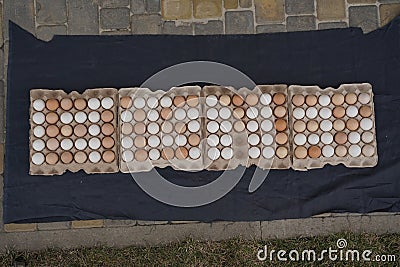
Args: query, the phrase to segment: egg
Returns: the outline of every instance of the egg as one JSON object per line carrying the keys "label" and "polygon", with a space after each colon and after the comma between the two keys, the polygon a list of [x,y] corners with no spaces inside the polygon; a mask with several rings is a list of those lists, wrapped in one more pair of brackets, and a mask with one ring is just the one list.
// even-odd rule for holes
{"label": "egg", "polygon": [[221,152],[221,157],[226,160],[228,160],[232,158],[233,158],[233,149],[229,147],[226,147],[222,149]]}
{"label": "egg", "polygon": [[306,148],[302,146],[298,146],[297,148],[296,146],[294,153],[296,157],[296,158],[301,159],[303,159],[307,157],[308,153],[307,154],[307,150]]}
{"label": "egg", "polygon": [[312,158],[317,158],[321,156],[321,151],[320,147],[313,145],[308,148],[308,155]]}
{"label": "egg", "polygon": [[265,147],[264,149],[263,147],[263,151],[262,153],[263,157],[267,159],[271,159],[275,154],[275,150],[273,148],[269,147]]}
{"label": "egg", "polygon": [[257,147],[252,147],[248,150],[248,154],[251,159],[255,159],[259,157],[261,153],[260,149]]}
{"label": "egg", "polygon": [[190,158],[195,159],[196,159],[200,158],[201,154],[201,153],[200,149],[196,147],[193,147],[189,149],[189,154]]}

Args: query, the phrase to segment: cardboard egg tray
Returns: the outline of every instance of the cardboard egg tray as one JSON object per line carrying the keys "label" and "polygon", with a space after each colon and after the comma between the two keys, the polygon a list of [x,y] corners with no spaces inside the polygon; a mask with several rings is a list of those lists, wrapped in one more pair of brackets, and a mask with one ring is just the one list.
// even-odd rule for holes
{"label": "cardboard egg tray", "polygon": [[67,170],[74,172],[83,170],[87,173],[111,173],[118,172],[118,146],[117,137],[118,133],[116,120],[117,114],[117,89],[90,89],[81,94],[74,91],[68,94],[61,90],[50,90],[36,89],[30,91],[30,99],[31,103],[30,116],[31,129],[30,134],[30,175],[58,175],[63,173]]}
{"label": "cardboard egg tray", "polygon": [[174,87],[167,91],[153,91],[147,88],[89,89],[82,94],[75,92],[68,94],[60,90],[31,89],[30,175],[50,175],[61,174],[67,170],[74,172],[82,169],[87,173],[111,173],[119,171],[126,173],[149,171],[153,168],[170,166],[174,169],[188,171],[233,169],[240,165],[248,167],[254,164],[262,169],[286,169],[305,170],[322,167],[326,164],[336,165],[342,163],[348,167],[374,167],[378,162],[372,87],[369,83],[341,85],[338,89],[330,88],[322,89],[316,86],[259,85],[252,89],[221,86],[194,86]]}
{"label": "cardboard egg tray", "polygon": [[120,168],[122,172],[131,172],[148,171],[155,167],[165,167],[170,166],[175,169],[179,170],[194,171],[203,169],[202,146],[202,127],[201,123],[202,109],[200,98],[201,88],[197,86],[175,87],[167,91],[152,91],[146,88],[127,88],[119,90],[120,105],[119,110],[119,123],[121,131],[120,139],[121,147]]}
{"label": "cardboard egg tray", "polygon": [[290,123],[292,131],[293,149],[293,169],[302,170],[321,168],[326,164],[336,165],[341,163],[348,167],[374,167],[378,161],[372,86],[366,82],[361,84],[343,84],[338,89],[330,88],[321,89],[317,86],[300,86],[294,85],[289,87],[289,99],[293,102],[290,106],[291,118]]}

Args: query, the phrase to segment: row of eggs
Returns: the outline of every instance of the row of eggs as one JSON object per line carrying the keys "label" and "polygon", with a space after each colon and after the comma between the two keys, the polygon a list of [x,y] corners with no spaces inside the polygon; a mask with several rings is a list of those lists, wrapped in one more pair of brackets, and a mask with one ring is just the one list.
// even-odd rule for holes
{"label": "row of eggs", "polygon": [[327,106],[331,104],[338,106],[345,104],[352,105],[356,104],[358,102],[362,104],[368,104],[371,100],[370,94],[366,93],[362,93],[358,95],[354,93],[347,93],[343,94],[339,93],[336,93],[331,96],[326,94],[322,94],[319,96],[313,95],[309,95],[305,96],[301,94],[297,94],[292,97],[292,101],[293,105],[297,106],[301,106],[305,104],[308,106],[314,106],[318,104],[322,106]]}
{"label": "row of eggs", "polygon": [[318,116],[323,119],[328,119],[332,117],[332,114],[336,118],[342,118],[346,115],[347,117],[354,118],[359,115],[364,118],[369,118],[372,114],[372,109],[368,106],[361,106],[360,109],[354,105],[350,105],[345,109],[344,107],[340,106],[335,107],[333,110],[327,107],[324,107],[318,110],[317,108],[313,107],[309,107],[305,110],[302,108],[298,107],[293,110],[293,117],[298,120],[303,119],[305,116],[309,119],[314,119]]}
{"label": "row of eggs", "polygon": [[71,110],[73,107],[78,110],[83,110],[87,107],[92,110],[96,110],[101,107],[105,109],[111,109],[114,105],[114,100],[110,97],[106,97],[101,100],[97,98],[91,98],[88,100],[82,98],[78,98],[73,100],[69,98],[64,98],[60,100],[54,99],[49,99],[45,101],[41,99],[37,99],[33,101],[32,106],[34,110],[38,111],[42,111],[46,109],[52,111],[56,111],[60,106],[63,110],[67,111]]}
{"label": "row of eggs", "polygon": [[83,151],[79,151],[75,153],[72,153],[68,151],[63,152],[60,157],[57,153],[51,152],[46,154],[46,155],[40,152],[37,152],[32,155],[32,163],[36,165],[41,165],[45,163],[52,165],[56,164],[60,161],[65,164],[68,164],[73,162],[80,164],[86,163],[88,159],[92,163],[98,163],[102,160],[107,163],[110,163],[115,160],[115,154],[112,150],[107,150],[102,153],[97,151],[93,151],[88,154]]}
{"label": "row of eggs", "polygon": [[334,140],[338,144],[345,144],[347,141],[352,144],[356,144],[361,141],[365,143],[371,143],[373,140],[373,133],[368,131],[361,134],[357,132],[351,132],[347,134],[343,132],[338,132],[333,135],[332,133],[326,132],[320,135],[313,133],[307,136],[301,133],[296,134],[294,137],[294,143],[299,146],[305,145],[307,141],[310,145],[315,145],[321,142],[324,144],[331,144]]}
{"label": "row of eggs", "polygon": [[374,146],[367,144],[361,147],[362,146],[354,144],[347,147],[343,145],[339,145],[335,147],[330,145],[323,145],[322,149],[318,146],[313,145],[307,148],[303,146],[299,146],[295,148],[294,153],[296,158],[300,159],[304,159],[308,156],[311,158],[317,158],[321,156],[321,155],[327,158],[334,157],[335,155],[339,157],[345,157],[348,153],[352,157],[358,157],[362,154],[367,157],[370,157],[374,155],[375,151]]}
{"label": "row of eggs", "polygon": [[201,150],[197,147],[191,147],[189,150],[185,147],[179,147],[175,150],[169,147],[166,147],[161,150],[154,148],[149,150],[139,149],[135,151],[130,150],[126,150],[122,152],[122,160],[128,163],[134,160],[141,162],[148,160],[160,160],[158,159],[170,160],[174,158],[181,159],[185,159],[189,157],[193,160],[199,159],[201,155]]}

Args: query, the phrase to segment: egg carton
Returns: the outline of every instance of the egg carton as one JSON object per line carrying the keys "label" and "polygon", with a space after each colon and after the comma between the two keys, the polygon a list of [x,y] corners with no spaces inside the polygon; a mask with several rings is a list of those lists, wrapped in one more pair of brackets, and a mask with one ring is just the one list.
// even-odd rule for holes
{"label": "egg carton", "polygon": [[264,169],[286,169],[290,167],[290,144],[289,139],[288,116],[287,85],[259,85],[253,89],[241,88],[236,91],[233,87],[215,86],[207,86],[203,88],[204,102],[204,136],[206,140],[204,158],[205,168],[209,170],[218,170],[233,169],[240,165],[248,167],[254,165]]}
{"label": "egg carton", "polygon": [[344,84],[336,89],[330,87],[322,89],[317,86],[305,86],[293,85],[289,87],[289,99],[291,99],[290,112],[290,126],[292,130],[293,150],[293,161],[292,168],[296,170],[305,170],[317,168],[321,168],[326,164],[334,165],[343,164],[348,167],[371,167],[376,166],[378,159],[375,126],[375,121],[372,86],[366,82],[359,84]]}
{"label": "egg carton", "polygon": [[148,171],[155,167],[163,168],[169,166],[177,170],[194,171],[203,169],[202,123],[201,119],[202,113],[202,107],[200,95],[202,89],[197,86],[173,87],[166,92],[159,90],[154,92],[146,88],[124,88],[119,90],[119,123],[121,131],[120,140],[121,145],[120,170],[125,173],[132,172]]}
{"label": "egg carton", "polygon": [[34,89],[30,91],[30,165],[30,175],[59,175],[68,170],[74,172],[82,170],[88,173],[113,173],[118,172],[118,130],[116,121],[117,113],[117,90],[110,88],[103,88],[99,89],[89,89],[81,94],[75,91],[68,94],[61,90]]}

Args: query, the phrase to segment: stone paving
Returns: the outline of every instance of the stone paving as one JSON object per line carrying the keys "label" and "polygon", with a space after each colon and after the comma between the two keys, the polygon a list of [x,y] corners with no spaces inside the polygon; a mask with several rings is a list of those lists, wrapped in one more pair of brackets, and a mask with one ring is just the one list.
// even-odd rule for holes
{"label": "stone paving", "polygon": [[48,246],[65,247],[90,246],[100,244],[119,246],[173,242],[189,236],[200,239],[218,240],[238,236],[245,238],[282,238],[302,235],[312,236],[344,231],[384,233],[400,232],[400,213],[377,213],[365,215],[355,214],[324,214],[306,219],[245,222],[225,222],[205,223],[181,221],[171,221],[99,220],[30,224],[2,224],[2,207],[3,185],[2,178],[5,135],[5,105],[8,46],[8,19],[13,21],[39,38],[45,40],[50,40],[54,34],[63,35],[100,35],[137,34],[186,34],[191,35],[214,34],[246,34],[312,30],[351,27],[361,27],[364,32],[368,32],[386,24],[400,13],[400,0],[213,0],[145,0],[0,0],[0,71],[0,249],[5,250],[8,246],[20,249],[40,249]]}

